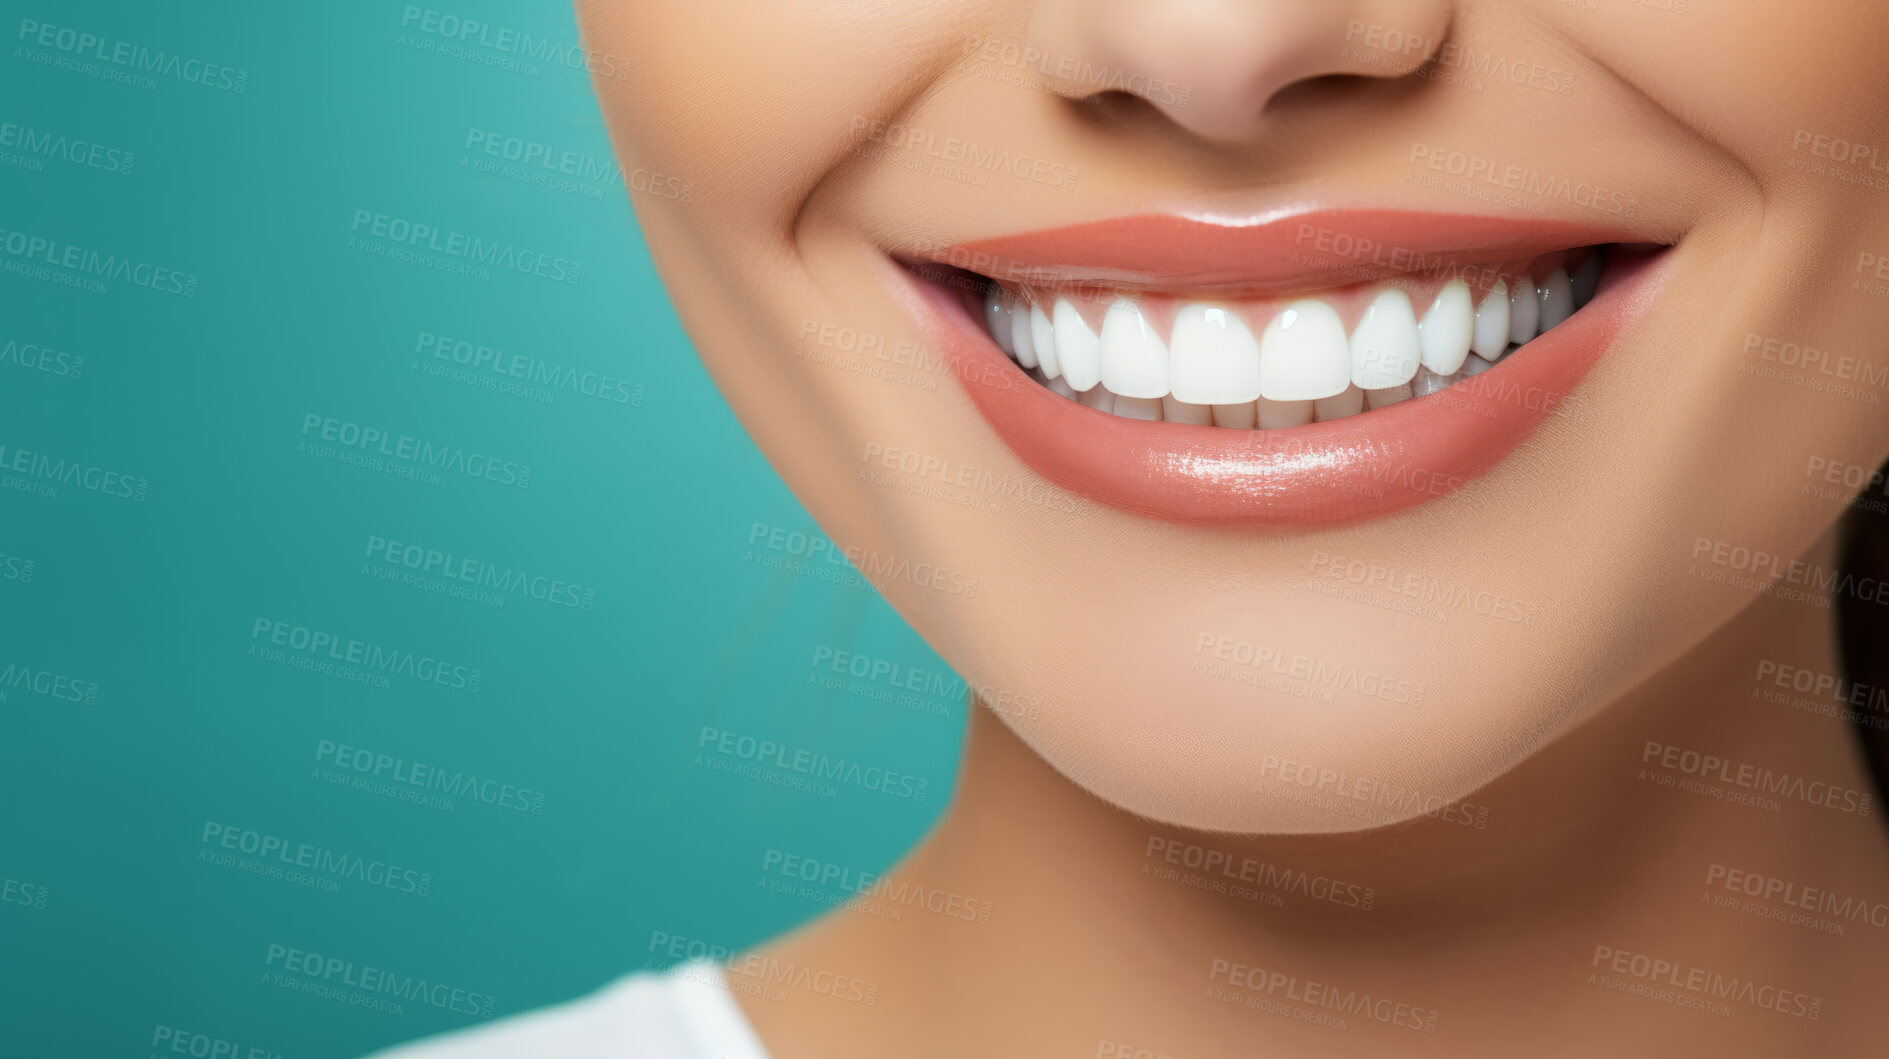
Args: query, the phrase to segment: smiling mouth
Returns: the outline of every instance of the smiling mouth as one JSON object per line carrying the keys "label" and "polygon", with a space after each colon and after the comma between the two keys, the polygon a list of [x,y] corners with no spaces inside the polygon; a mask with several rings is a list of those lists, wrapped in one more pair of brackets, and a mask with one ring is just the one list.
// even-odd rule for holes
{"label": "smiling mouth", "polygon": [[1164,215],[1133,217],[957,245],[927,254],[893,251],[916,313],[984,418],[1019,458],[1049,481],[1104,504],[1172,521],[1307,526],[1379,516],[1457,491],[1504,459],[1550,415],[1572,415],[1571,392],[1625,324],[1641,315],[1658,283],[1663,250],[1639,233],[1558,221],[1371,210],[1285,212],[1246,222]]}
{"label": "smiling mouth", "polygon": [[1606,245],[1554,252],[1532,261],[1461,266],[1293,296],[1270,298],[1189,298],[1143,290],[1072,289],[1059,293],[972,275],[984,292],[974,304],[993,343],[1049,392],[1119,418],[1243,429],[1278,429],[1345,418],[1443,390],[1484,371],[1568,319],[1594,297],[1601,275]]}

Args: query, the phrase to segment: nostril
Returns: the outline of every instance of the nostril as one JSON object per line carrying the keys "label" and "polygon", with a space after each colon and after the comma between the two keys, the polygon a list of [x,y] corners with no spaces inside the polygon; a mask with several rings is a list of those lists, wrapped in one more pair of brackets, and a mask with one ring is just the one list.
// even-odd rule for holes
{"label": "nostril", "polygon": [[1093,98],[1099,115],[1122,118],[1139,109],[1119,98],[1132,95],[1179,128],[1204,140],[1219,142],[1249,140],[1260,134],[1267,111],[1277,103],[1329,90],[1334,82],[1395,81],[1420,68],[1451,28],[1450,4],[1436,0],[1039,0],[1032,17],[1028,43],[1038,54],[1058,56],[1058,68],[1115,70],[1134,75],[1124,84],[1097,85],[1073,76],[1050,77],[1051,88],[1070,99]]}

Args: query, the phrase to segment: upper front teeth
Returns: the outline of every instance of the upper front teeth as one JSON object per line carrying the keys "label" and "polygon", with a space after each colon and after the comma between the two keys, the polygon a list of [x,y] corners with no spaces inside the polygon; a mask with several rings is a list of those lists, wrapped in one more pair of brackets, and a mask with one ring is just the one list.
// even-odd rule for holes
{"label": "upper front teeth", "polygon": [[1245,314],[1226,302],[1193,302],[1175,306],[1167,342],[1140,302],[1123,294],[1106,305],[1098,335],[1068,296],[1046,304],[991,287],[981,305],[987,328],[1000,349],[1058,392],[1075,395],[1086,405],[1131,418],[1263,428],[1339,418],[1427,394],[1485,369],[1510,349],[1561,323],[1593,294],[1601,268],[1598,253],[1590,252],[1573,274],[1558,266],[1540,280],[1496,281],[1478,303],[1468,284],[1457,278],[1443,284],[1419,319],[1406,292],[1390,286],[1366,293],[1369,299],[1348,336],[1338,312],[1326,299],[1305,296],[1280,306],[1257,338]]}
{"label": "upper front teeth", "polygon": [[1059,377],[1062,373],[1057,352],[1054,327],[1040,305],[1032,304],[1028,316],[1033,349],[1039,360],[1041,370],[1050,378]]}
{"label": "upper front teeth", "polygon": [[1419,338],[1422,351],[1422,366],[1440,375],[1452,374],[1460,369],[1471,348],[1475,321],[1471,293],[1467,285],[1460,280],[1451,280],[1439,294],[1419,325]]}
{"label": "upper front teeth", "polygon": [[1228,404],[1254,401],[1261,395],[1259,344],[1243,321],[1229,309],[1212,305],[1194,304],[1181,308],[1172,331],[1173,346],[1169,356],[1171,394],[1179,401],[1201,405]]}
{"label": "upper front teeth", "polygon": [[1303,299],[1290,304],[1273,319],[1261,337],[1259,357],[1260,398],[1274,402],[1310,401],[1338,395],[1351,383],[1352,365],[1343,325],[1336,311],[1319,299]]}
{"label": "upper front teeth", "polygon": [[1052,321],[1057,359],[1063,376],[1072,388],[1080,392],[1085,392],[1093,388],[1100,380],[1099,339],[1083,320],[1074,305],[1067,298],[1059,298],[1054,308]]}
{"label": "upper front teeth", "polygon": [[1104,387],[1121,397],[1155,399],[1169,394],[1169,351],[1133,301],[1123,298],[1116,300],[1107,311],[1099,341],[1100,381]]}
{"label": "upper front teeth", "polygon": [[1471,351],[1486,359],[1494,359],[1508,347],[1510,330],[1508,287],[1506,281],[1498,279],[1475,312]]}
{"label": "upper front teeth", "polygon": [[1351,381],[1363,389],[1378,389],[1396,386],[1410,381],[1416,373],[1422,352],[1421,335],[1408,298],[1402,291],[1391,289],[1379,294],[1368,306],[1350,338]]}

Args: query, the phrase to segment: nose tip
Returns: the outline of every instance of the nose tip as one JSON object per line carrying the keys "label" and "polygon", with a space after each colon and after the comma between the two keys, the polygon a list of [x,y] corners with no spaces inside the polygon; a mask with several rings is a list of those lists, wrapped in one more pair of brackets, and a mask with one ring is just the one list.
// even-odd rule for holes
{"label": "nose tip", "polygon": [[1032,15],[1029,44],[1043,56],[1043,69],[1056,92],[1076,100],[1114,89],[1140,96],[1178,126],[1203,139],[1220,142],[1250,139],[1261,131],[1268,103],[1290,85],[1328,75],[1397,78],[1419,69],[1438,48],[1450,22],[1450,0],[1040,0]]}

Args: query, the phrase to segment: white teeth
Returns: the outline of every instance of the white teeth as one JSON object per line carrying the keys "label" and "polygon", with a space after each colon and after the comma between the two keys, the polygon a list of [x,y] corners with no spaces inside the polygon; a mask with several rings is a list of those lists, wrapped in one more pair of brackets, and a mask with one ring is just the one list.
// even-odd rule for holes
{"label": "white teeth", "polygon": [[1385,407],[1413,397],[1412,386],[1408,383],[1395,387],[1365,391],[1367,409],[1376,409]]}
{"label": "white teeth", "polygon": [[1161,400],[1120,396],[1114,399],[1111,413],[1118,417],[1146,421],[1163,421],[1163,404]]}
{"label": "white teeth", "polygon": [[1563,268],[1557,266],[1543,282],[1539,290],[1540,310],[1538,321],[1538,332],[1544,333],[1567,319],[1574,311],[1573,293],[1569,276]]}
{"label": "white teeth", "polygon": [[1209,305],[1189,304],[1178,313],[1171,337],[1169,357],[1169,382],[1172,394],[1183,401],[1202,405],[1243,403],[1258,399],[1260,392],[1260,346],[1247,327],[1231,310]]}
{"label": "white teeth", "polygon": [[1339,395],[1315,401],[1316,420],[1322,422],[1353,416],[1363,411],[1365,392],[1356,386],[1351,386]]}
{"label": "white teeth", "polygon": [[1571,276],[1571,287],[1576,307],[1584,305],[1595,295],[1602,268],[1602,263],[1599,248],[1590,248],[1581,264]]}
{"label": "white teeth", "polygon": [[1349,381],[1363,389],[1385,388],[1407,382],[1416,374],[1422,354],[1417,322],[1407,296],[1401,290],[1389,289],[1377,295],[1367,308],[1349,339]]}
{"label": "white teeth", "polygon": [[1209,405],[1184,402],[1171,395],[1162,399],[1163,413],[1162,418],[1166,421],[1202,425],[1212,425],[1212,409]]}
{"label": "white teeth", "polygon": [[1090,391],[1100,382],[1099,339],[1082,319],[1075,306],[1067,298],[1058,298],[1053,310],[1053,322],[1056,356],[1064,377],[1072,388],[1078,391]]}
{"label": "white teeth", "polygon": [[[1310,401],[1339,394],[1351,383],[1351,358],[1343,326],[1336,312],[1321,300],[1307,298],[1295,302],[1281,310],[1260,337],[1260,396],[1277,401]],[[1415,345],[1414,320],[1409,344]],[[1409,316],[1408,303],[1404,298],[1405,315]]]}
{"label": "white teeth", "polygon": [[1107,306],[1099,331],[1090,327],[1071,298],[1057,298],[1052,305],[994,287],[983,293],[981,310],[993,341],[1048,391],[1125,419],[1241,429],[1276,429],[1340,419],[1431,394],[1488,371],[1510,350],[1563,323],[1595,294],[1603,266],[1601,251],[1589,248],[1572,273],[1562,264],[1537,283],[1527,276],[1497,281],[1477,305],[1469,285],[1457,278],[1443,283],[1419,323],[1406,292],[1386,286],[1367,292],[1370,301],[1349,337],[1330,302],[1307,296],[1283,305],[1257,339],[1240,311],[1222,302],[1185,303],[1177,308],[1169,341],[1164,343],[1137,301],[1123,294]]}
{"label": "white teeth", "polygon": [[1000,349],[1007,355],[1015,357],[1015,351],[1010,336],[1011,302],[994,287],[985,292],[984,305],[987,329]]}
{"label": "white teeth", "polygon": [[1499,357],[1508,344],[1510,328],[1508,287],[1505,281],[1498,279],[1476,310],[1471,350],[1478,355],[1492,360]]}
{"label": "white teeth", "polygon": [[1117,396],[1144,399],[1157,399],[1169,393],[1169,352],[1134,302],[1123,298],[1115,300],[1106,313],[1099,341],[1100,383]]}
{"label": "white teeth", "polygon": [[1028,315],[1021,303],[1007,302],[1007,311],[1012,347],[1019,363],[1026,368],[1037,368],[1039,358],[1035,352],[1032,334]]}
{"label": "white teeth", "polygon": [[1263,429],[1274,429],[1304,425],[1313,421],[1316,402],[1311,400],[1291,401],[1274,401],[1262,397],[1257,403],[1257,426]]}
{"label": "white teeth", "polygon": [[1255,427],[1256,408],[1255,401],[1229,404],[1218,404],[1211,406],[1214,426],[1248,429]]}
{"label": "white teeth", "polygon": [[1533,282],[1527,277],[1518,277],[1516,284],[1509,291],[1509,341],[1517,345],[1525,344],[1538,333],[1539,307],[1540,301]]}
{"label": "white teeth", "polygon": [[1439,375],[1426,369],[1419,372],[1412,384],[1412,396],[1417,397],[1422,397],[1446,388],[1457,380],[1459,376],[1451,375]]}
{"label": "white teeth", "polygon": [[1459,370],[1471,347],[1475,325],[1475,314],[1470,290],[1463,281],[1453,279],[1444,286],[1418,326],[1423,366],[1439,374],[1449,374]]}
{"label": "white teeth", "polygon": [[1030,308],[1029,317],[1032,345],[1039,361],[1039,365],[1045,376],[1053,380],[1062,374],[1060,364],[1056,356],[1055,335],[1053,326],[1039,304],[1033,303]]}

